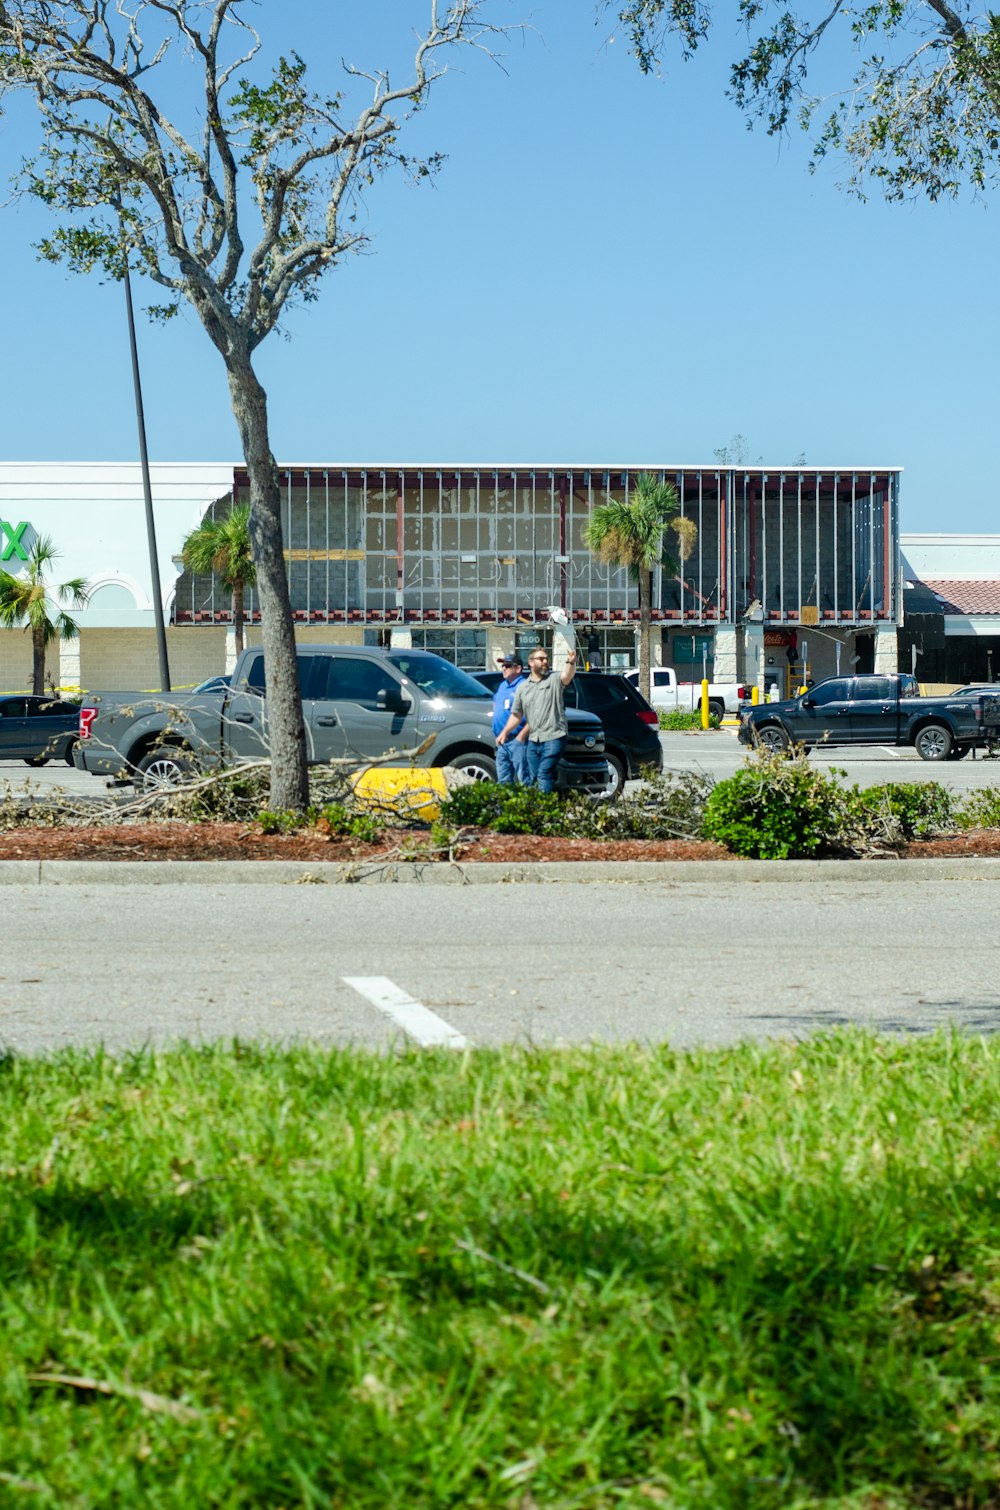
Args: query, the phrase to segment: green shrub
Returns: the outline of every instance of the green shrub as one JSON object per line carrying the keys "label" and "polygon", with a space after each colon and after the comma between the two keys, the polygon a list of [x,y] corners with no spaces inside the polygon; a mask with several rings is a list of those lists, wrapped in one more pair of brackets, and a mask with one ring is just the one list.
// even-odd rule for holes
{"label": "green shrub", "polygon": [[961,828],[1000,828],[1000,789],[990,788],[973,791],[964,798],[954,813],[955,820]]}
{"label": "green shrub", "polygon": [[266,835],[277,835],[291,833],[303,827],[306,822],[306,815],[288,810],[271,810],[265,809],[258,813],[255,820],[261,832]]}
{"label": "green shrub", "polygon": [[309,808],[308,820],[311,825],[330,836],[347,837],[366,843],[375,843],[383,832],[384,823],[373,813],[352,811],[342,803],[330,803],[318,808]]}
{"label": "green shrub", "polygon": [[761,755],[751,760],[732,777],[716,783],[706,803],[701,829],[706,837],[720,843],[734,853],[748,858],[777,859],[812,856],[821,851],[843,849],[848,842],[849,814],[845,794],[838,782],[812,767],[802,752],[791,755]]}
{"label": "green shrub", "polygon": [[955,825],[953,794],[937,782],[901,782],[883,784],[862,789],[855,786],[847,791],[846,798],[849,810],[858,818],[865,832],[873,839],[881,838],[888,842],[904,841],[952,829]]}
{"label": "green shrub", "polygon": [[455,788],[440,806],[440,820],[446,827],[492,827],[494,821],[504,810],[509,792],[514,789],[496,783],[476,781]]}
{"label": "green shrub", "polygon": [[449,827],[473,826],[489,828],[499,833],[519,833],[549,835],[561,835],[572,831],[567,825],[563,799],[556,793],[544,793],[536,788],[483,782],[475,782],[456,789],[440,806],[440,822]]}
{"label": "green shrub", "polygon": [[[702,726],[700,710],[696,711],[675,708],[673,709],[660,709],[658,713],[659,723],[659,728],[664,731],[679,731],[700,730]],[[721,720],[717,715],[709,714],[709,728],[720,728]]]}
{"label": "green shrub", "polygon": [[538,789],[480,782],[457,788],[441,806],[440,825],[442,834],[464,827],[488,828],[499,833],[520,833],[600,839],[665,839],[699,836],[706,803],[714,785],[712,778],[692,772],[662,774],[646,770],[644,786],[615,802],[604,802],[582,794],[541,793]]}

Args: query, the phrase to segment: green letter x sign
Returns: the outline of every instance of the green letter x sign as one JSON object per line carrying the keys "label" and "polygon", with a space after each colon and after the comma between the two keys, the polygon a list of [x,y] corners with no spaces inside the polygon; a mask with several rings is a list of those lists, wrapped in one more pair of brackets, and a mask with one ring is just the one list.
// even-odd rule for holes
{"label": "green letter x sign", "polygon": [[21,539],[28,526],[28,521],[23,521],[14,526],[0,519],[0,531],[7,536],[7,543],[0,558],[3,562],[9,560],[15,555],[21,560],[26,562],[29,558]]}

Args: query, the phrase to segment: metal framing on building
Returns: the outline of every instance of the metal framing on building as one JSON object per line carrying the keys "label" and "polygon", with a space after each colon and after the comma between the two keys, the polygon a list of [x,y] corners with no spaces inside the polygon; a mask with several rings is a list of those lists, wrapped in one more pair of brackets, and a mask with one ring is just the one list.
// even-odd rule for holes
{"label": "metal framing on building", "polygon": [[[838,631],[898,623],[900,608],[898,561],[899,472],[897,468],[552,466],[298,466],[281,468],[282,510],[293,615],[300,624],[390,627],[539,625],[547,622],[547,609],[560,605],[575,624],[622,628],[638,621],[637,594],[626,573],[594,558],[583,542],[583,527],[594,505],[610,498],[627,499],[638,474],[649,471],[676,486],[681,513],[698,526],[694,551],[676,573],[663,568],[654,574],[652,616],[662,628],[707,629],[741,624],[755,609],[765,624],[787,627],[825,625]],[[173,598],[173,624],[229,623],[231,604],[216,579],[182,574]],[[211,507],[222,513],[249,490],[246,473],[237,467],[232,491]],[[252,592],[247,605],[251,623],[260,618]]]}

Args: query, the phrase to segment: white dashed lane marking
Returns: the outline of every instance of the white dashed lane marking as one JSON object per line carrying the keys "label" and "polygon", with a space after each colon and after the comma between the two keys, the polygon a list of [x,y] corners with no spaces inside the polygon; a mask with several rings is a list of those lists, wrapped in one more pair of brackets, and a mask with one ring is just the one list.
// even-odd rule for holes
{"label": "white dashed lane marking", "polygon": [[446,1047],[460,1050],[469,1046],[466,1037],[450,1026],[447,1022],[385,977],[343,977],[344,982],[392,1020],[411,1038],[424,1047]]}

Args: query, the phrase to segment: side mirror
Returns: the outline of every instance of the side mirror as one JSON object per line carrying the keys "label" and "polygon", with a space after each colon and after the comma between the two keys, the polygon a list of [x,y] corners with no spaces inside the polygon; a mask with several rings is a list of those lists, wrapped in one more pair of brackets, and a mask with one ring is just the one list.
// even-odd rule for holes
{"label": "side mirror", "polygon": [[382,688],[376,694],[375,702],[377,710],[396,713],[403,713],[409,710],[411,704],[409,699],[404,695],[400,689],[394,689]]}
{"label": "side mirror", "polygon": [[802,698],[802,706],[806,708],[812,708],[816,706],[814,698],[808,695]]}

